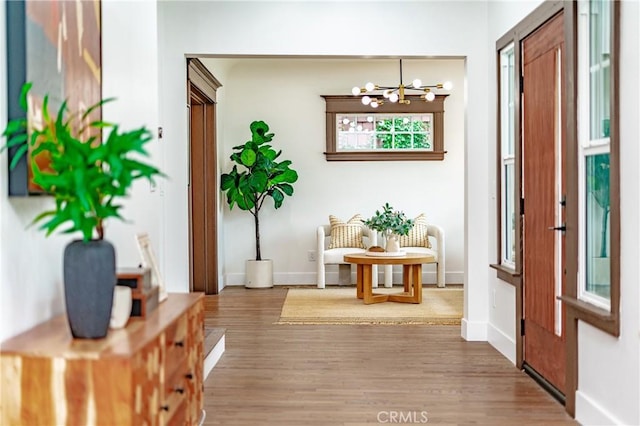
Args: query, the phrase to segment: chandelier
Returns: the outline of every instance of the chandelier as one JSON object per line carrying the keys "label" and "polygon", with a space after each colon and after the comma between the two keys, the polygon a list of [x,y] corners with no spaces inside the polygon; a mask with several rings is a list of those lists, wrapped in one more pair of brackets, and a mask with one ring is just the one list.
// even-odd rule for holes
{"label": "chandelier", "polygon": [[418,94],[417,91],[421,94],[420,98],[428,102],[434,101],[436,95],[432,89],[437,89],[452,90],[452,82],[423,85],[421,79],[414,79],[410,85],[403,85],[403,80],[402,59],[400,59],[400,83],[396,86],[382,86],[369,82],[363,87],[354,86],[351,93],[355,96],[365,95],[360,99],[364,105],[369,105],[375,109],[387,101],[394,103],[409,105],[411,100],[405,98],[405,95]]}

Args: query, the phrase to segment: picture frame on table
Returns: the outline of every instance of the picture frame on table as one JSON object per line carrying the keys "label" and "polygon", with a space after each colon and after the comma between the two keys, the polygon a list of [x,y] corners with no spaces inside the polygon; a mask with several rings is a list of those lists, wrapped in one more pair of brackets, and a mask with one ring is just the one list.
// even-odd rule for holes
{"label": "picture frame on table", "polygon": [[151,279],[152,287],[159,287],[159,302],[165,301],[168,297],[166,289],[151,243],[148,233],[140,233],[136,235],[136,241],[142,260],[142,266],[147,267],[151,269]]}

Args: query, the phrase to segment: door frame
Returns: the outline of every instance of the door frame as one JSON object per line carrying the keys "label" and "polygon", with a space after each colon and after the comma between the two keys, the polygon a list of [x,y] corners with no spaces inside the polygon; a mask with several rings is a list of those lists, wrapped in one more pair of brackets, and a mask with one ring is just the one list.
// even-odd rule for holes
{"label": "door frame", "polygon": [[[188,208],[189,224],[188,228],[189,246],[189,285],[190,291],[202,291],[206,294],[217,294],[219,290],[218,279],[219,275],[218,264],[218,225],[218,190],[219,184],[217,158],[217,141],[214,129],[205,142],[209,147],[208,152],[212,154],[204,159],[214,169],[213,182],[208,182],[208,187],[215,188],[212,202],[204,205],[213,206],[204,213],[209,218],[208,223],[212,224],[211,239],[215,260],[212,265],[207,265],[208,272],[213,278],[212,282],[208,281],[201,286],[194,283],[193,246],[194,242],[193,235],[194,218],[193,214],[191,188],[188,189]],[[216,121],[215,107],[217,100],[217,91],[222,85],[202,63],[198,58],[187,58],[187,105],[189,126],[188,141],[188,185],[192,186],[191,131],[191,116],[190,112],[192,103],[195,99],[200,104],[210,105],[214,109],[213,114],[214,123],[210,123],[212,128],[216,129],[215,119]]]}

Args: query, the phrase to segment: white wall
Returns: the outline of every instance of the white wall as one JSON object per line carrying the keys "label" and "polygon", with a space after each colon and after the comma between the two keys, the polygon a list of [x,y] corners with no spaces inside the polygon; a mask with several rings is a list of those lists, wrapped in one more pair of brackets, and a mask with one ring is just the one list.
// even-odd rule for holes
{"label": "white wall", "polygon": [[[487,318],[487,265],[489,261],[486,243],[489,239],[486,225],[488,221],[488,164],[487,138],[489,124],[486,119],[486,108],[488,72],[486,2],[308,2],[178,2],[168,1],[159,3],[162,73],[160,82],[162,103],[159,117],[168,137],[165,156],[173,161],[166,163],[167,171],[173,178],[166,186],[167,205],[172,207],[165,209],[165,235],[170,244],[165,244],[166,258],[173,261],[166,264],[169,289],[184,290],[188,272],[186,181],[185,167],[187,163],[186,147],[187,121],[181,110],[186,95],[184,55],[299,55],[396,56],[401,55],[466,57],[466,79],[464,89],[467,121],[458,124],[472,130],[465,141],[465,221],[464,264],[466,292],[465,299],[474,301],[465,303],[463,333],[467,339],[485,339]],[[404,19],[402,31],[372,31],[369,19],[359,19],[364,9],[375,16],[396,16],[400,10]],[[297,197],[293,197],[288,207],[295,210]],[[287,228],[274,228],[274,235],[282,234]],[[308,233],[317,224],[315,220],[308,225]]]}
{"label": "white wall", "polygon": [[[464,60],[405,60],[403,64],[405,82],[419,76],[425,83],[451,80],[455,88],[445,102],[445,122],[444,126],[446,158],[443,162],[327,162],[323,153],[326,149],[325,126],[325,103],[321,94],[348,94],[352,86],[365,83],[364,79],[371,79],[381,84],[397,84],[399,77],[397,59],[306,59],[284,58],[279,59],[239,59],[230,70],[219,91],[227,100],[219,103],[218,112],[225,111],[225,130],[218,139],[223,170],[230,171],[232,147],[243,143],[250,138],[249,123],[255,120],[265,120],[275,134],[274,147],[284,150],[281,158],[291,160],[300,177],[296,184],[294,196],[286,199],[281,209],[275,211],[270,200],[261,211],[261,243],[263,257],[274,259],[275,284],[316,284],[315,263],[307,261],[307,252],[316,248],[315,231],[316,225],[328,223],[328,215],[333,214],[346,220],[357,212],[368,218],[387,201],[412,218],[425,211],[430,222],[440,225],[446,233],[448,283],[463,282],[464,144],[464,128],[458,124],[464,121]],[[225,208],[221,234],[226,236],[222,252],[226,255],[224,284],[244,284],[245,259],[254,257],[253,216],[236,208],[232,212]],[[425,275],[428,282],[435,282],[435,266]],[[215,75],[216,61],[203,59]]]}
{"label": "white wall", "polygon": [[[134,1],[102,0],[102,53],[103,97],[115,97],[116,101],[106,104],[103,109],[103,117],[108,121],[119,123],[123,129],[132,129],[145,126],[152,132],[154,139],[146,147],[152,157],[143,159],[164,170],[164,139],[157,139],[159,99],[159,81],[158,35],[156,2],[146,1]],[[158,178],[154,187],[145,180],[135,182],[131,194],[121,213],[126,221],[108,220],[104,236],[115,245],[118,266],[137,266],[141,261],[135,238],[137,233],[148,232],[160,265],[166,264],[161,248],[165,243],[162,227],[165,206],[163,197],[164,185],[173,178],[169,173],[167,178]]]}

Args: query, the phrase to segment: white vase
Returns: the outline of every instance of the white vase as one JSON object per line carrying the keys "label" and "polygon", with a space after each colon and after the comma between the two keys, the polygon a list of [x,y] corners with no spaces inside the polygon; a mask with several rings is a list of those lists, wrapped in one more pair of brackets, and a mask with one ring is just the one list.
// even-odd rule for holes
{"label": "white vase", "polygon": [[386,236],[385,251],[388,252],[398,252],[400,251],[400,247],[399,238],[397,234],[389,233]]}
{"label": "white vase", "polygon": [[121,285],[116,285],[114,289],[114,293],[111,317],[110,322],[110,328],[115,329],[123,328],[127,323],[131,313],[132,305],[132,292],[130,287]]}

